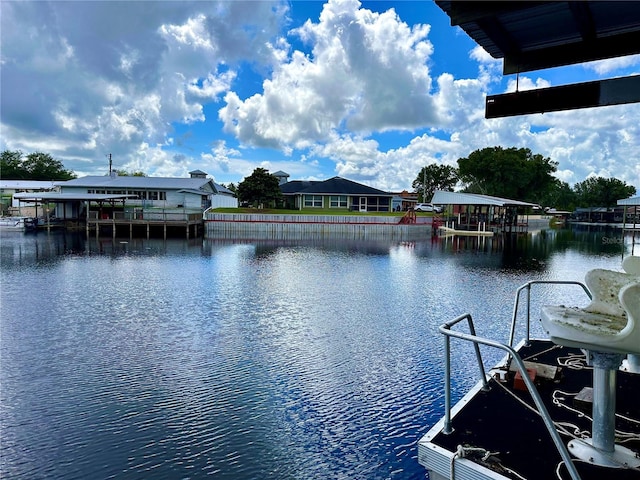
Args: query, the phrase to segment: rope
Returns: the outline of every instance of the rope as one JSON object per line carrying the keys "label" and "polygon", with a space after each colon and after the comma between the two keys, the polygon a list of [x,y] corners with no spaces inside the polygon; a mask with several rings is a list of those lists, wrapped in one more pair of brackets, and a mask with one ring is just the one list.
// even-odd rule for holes
{"label": "rope", "polygon": [[454,467],[456,458],[467,458],[474,455],[472,454],[477,454],[481,455],[478,460],[483,465],[495,471],[496,471],[496,466],[503,471],[509,472],[511,474],[522,480],[527,480],[527,479],[515,471],[503,465],[496,456],[500,454],[497,452],[492,452],[483,448],[479,447],[466,446],[458,445],[455,454],[451,457],[450,468],[450,476],[453,480],[455,477],[455,472]]}

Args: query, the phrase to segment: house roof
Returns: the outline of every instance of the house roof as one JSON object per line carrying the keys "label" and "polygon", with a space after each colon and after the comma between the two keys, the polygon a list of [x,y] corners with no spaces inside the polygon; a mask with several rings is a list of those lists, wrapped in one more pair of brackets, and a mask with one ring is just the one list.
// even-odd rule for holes
{"label": "house roof", "polygon": [[214,181],[214,186],[218,194],[221,194],[235,196],[235,193],[231,190],[224,186],[216,183]]}
{"label": "house roof", "polygon": [[622,199],[617,201],[617,205],[624,206],[640,206],[640,196],[635,196],[637,197],[631,197],[626,199]]}
{"label": "house roof", "polygon": [[214,189],[213,180],[205,178],[191,178],[157,177],[122,176],[105,176],[87,176],[63,182],[55,183],[62,188],[107,188],[112,189],[125,188],[136,189],[189,190],[203,190],[207,184],[211,184],[210,188]]}
{"label": "house roof", "polygon": [[438,205],[475,205],[498,206],[502,207],[509,206],[520,206],[539,207],[539,205],[521,201],[485,195],[456,192],[442,191],[436,191],[432,198],[431,203]]}
{"label": "house roof", "polygon": [[20,193],[14,194],[14,198],[24,201],[42,201],[53,202],[76,201],[98,201],[121,200],[138,197],[136,195],[118,194],[98,194],[76,193],[43,192],[32,192],[28,193],[24,192]]}
{"label": "house roof", "polygon": [[55,188],[57,182],[51,181],[45,181],[23,180],[0,180],[0,189],[17,189],[40,190],[50,190]]}
{"label": "house roof", "polygon": [[289,181],[280,185],[281,192],[286,195],[287,194],[296,194],[302,192],[311,186],[320,182],[316,181],[307,181],[296,180],[292,181]]}
{"label": "house roof", "polygon": [[393,194],[380,190],[349,180],[337,176],[324,181],[293,181],[280,185],[281,190],[284,195],[305,194],[330,195],[349,195],[372,196],[379,196],[392,197]]}

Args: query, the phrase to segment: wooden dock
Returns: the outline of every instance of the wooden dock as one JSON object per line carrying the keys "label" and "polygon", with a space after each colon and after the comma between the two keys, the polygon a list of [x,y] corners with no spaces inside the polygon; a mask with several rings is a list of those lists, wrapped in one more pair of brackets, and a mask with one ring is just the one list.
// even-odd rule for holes
{"label": "wooden dock", "polygon": [[186,239],[202,235],[204,222],[201,213],[192,213],[169,211],[158,211],[141,210],[132,212],[112,212],[100,215],[96,212],[91,212],[86,222],[87,235],[94,231],[97,238],[106,232],[110,233],[113,238],[117,236],[146,236],[147,239],[160,233],[162,237],[166,240],[168,231],[184,230]]}

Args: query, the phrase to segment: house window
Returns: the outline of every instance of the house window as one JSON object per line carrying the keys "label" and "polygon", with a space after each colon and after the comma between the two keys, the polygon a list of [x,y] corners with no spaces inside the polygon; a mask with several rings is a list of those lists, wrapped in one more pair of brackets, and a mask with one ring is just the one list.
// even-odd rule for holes
{"label": "house window", "polygon": [[347,196],[330,196],[330,207],[333,208],[346,208],[347,206]]}
{"label": "house window", "polygon": [[367,211],[390,211],[390,198],[386,197],[368,197],[365,202]]}
{"label": "house window", "polygon": [[148,199],[151,200],[158,200],[158,192],[156,191],[151,191],[149,192],[148,193]]}
{"label": "house window", "polygon": [[159,191],[159,200],[166,200],[166,193],[165,191],[161,191],[160,193]]}
{"label": "house window", "polygon": [[305,195],[304,198],[304,206],[307,207],[321,208],[322,206],[322,196],[318,195]]}

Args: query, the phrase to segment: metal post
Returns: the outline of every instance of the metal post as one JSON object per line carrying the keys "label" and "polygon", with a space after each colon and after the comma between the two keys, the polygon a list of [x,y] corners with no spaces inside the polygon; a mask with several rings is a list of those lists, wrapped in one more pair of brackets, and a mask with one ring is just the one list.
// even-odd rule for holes
{"label": "metal post", "polygon": [[593,373],[593,389],[594,393],[593,412],[593,446],[603,451],[613,453],[615,446],[615,416],[616,378],[615,371],[602,368],[594,368]]}
{"label": "metal post", "polygon": [[451,425],[451,403],[450,380],[451,375],[450,356],[450,337],[447,335],[445,335],[445,382],[445,418],[443,431],[445,434],[449,434],[453,432]]}
{"label": "metal post", "polygon": [[588,357],[593,367],[593,395],[592,446],[602,451],[612,453],[615,448],[615,415],[616,393],[616,373],[625,355],[620,354],[588,351]]}
{"label": "metal post", "polygon": [[527,312],[526,333],[526,345],[530,345],[530,317],[531,295],[531,290],[530,285],[527,289]]}

